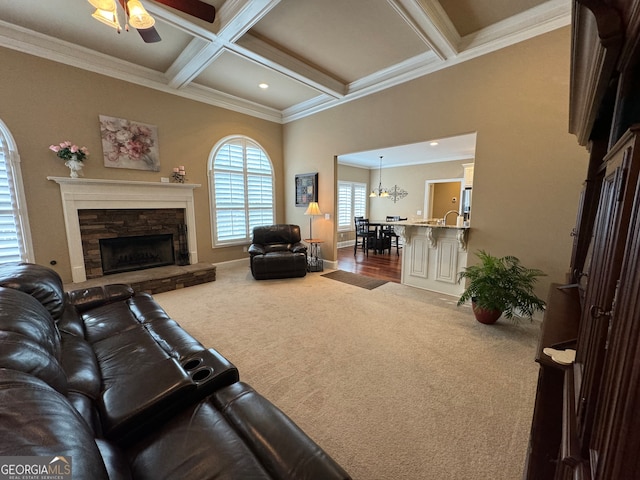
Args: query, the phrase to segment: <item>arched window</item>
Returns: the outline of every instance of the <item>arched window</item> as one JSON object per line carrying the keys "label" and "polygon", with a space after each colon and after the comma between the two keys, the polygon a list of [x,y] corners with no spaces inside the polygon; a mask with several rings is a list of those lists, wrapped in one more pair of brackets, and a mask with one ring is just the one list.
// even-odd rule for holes
{"label": "arched window", "polygon": [[4,263],[21,261],[26,262],[33,262],[34,258],[31,240],[20,166],[20,160],[15,143],[5,124],[0,119],[0,263]]}
{"label": "arched window", "polygon": [[274,180],[272,164],[264,150],[255,142],[246,137],[235,136],[223,139],[213,149],[209,161],[209,178],[214,246],[219,246],[249,243],[254,226],[273,224],[275,216],[274,209]]}

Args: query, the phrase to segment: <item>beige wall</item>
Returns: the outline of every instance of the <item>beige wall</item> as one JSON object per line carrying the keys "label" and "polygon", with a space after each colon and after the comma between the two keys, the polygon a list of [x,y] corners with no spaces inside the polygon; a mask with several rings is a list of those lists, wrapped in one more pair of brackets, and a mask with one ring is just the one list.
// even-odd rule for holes
{"label": "beige wall", "polygon": [[[9,50],[0,49],[3,74],[0,78],[0,118],[7,125],[17,144],[20,155],[35,253],[36,262],[47,265],[52,261],[58,262],[55,268],[67,282],[71,277],[59,188],[56,183],[46,180],[46,176],[69,176],[69,171],[47,146],[66,140],[87,146],[91,153],[84,169],[86,178],[128,179],[159,182],[161,176],[169,176],[174,166],[185,165],[189,182],[203,185],[195,190],[198,250],[199,260],[205,262],[218,262],[247,256],[240,247],[212,248],[207,179],[207,163],[210,152],[218,140],[232,134],[246,135],[259,143],[271,158],[275,168],[277,221],[284,222],[282,126],[277,124],[178,97]],[[158,126],[161,168],[160,172],[105,168],[103,164],[98,118],[99,113],[152,124]]]}
{"label": "beige wall", "polygon": [[[472,224],[469,241],[470,252],[485,249],[496,255],[516,255],[528,266],[539,268],[549,274],[540,283],[538,293],[545,296],[549,281],[563,281],[570,261],[571,243],[570,231],[574,225],[579,191],[586,172],[587,153],[567,131],[569,95],[570,28],[566,27],[413,81],[286,125],[284,131],[284,156],[297,162],[285,162],[286,216],[289,222],[302,222],[302,211],[294,207],[292,186],[294,175],[311,169],[319,171],[320,207],[326,212],[334,212],[335,155],[411,143],[477,131]],[[325,220],[322,231],[314,229],[315,235],[327,239],[322,251],[325,258],[336,258],[335,243],[331,245],[333,223]]]}

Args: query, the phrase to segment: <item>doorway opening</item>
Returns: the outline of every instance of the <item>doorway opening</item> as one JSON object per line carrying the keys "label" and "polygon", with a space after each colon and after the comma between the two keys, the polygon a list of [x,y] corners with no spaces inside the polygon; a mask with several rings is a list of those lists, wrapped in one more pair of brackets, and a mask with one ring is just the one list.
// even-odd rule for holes
{"label": "doorway opening", "polygon": [[[452,211],[456,211],[462,215],[461,199],[464,193],[463,182],[463,178],[454,178],[452,179],[426,180],[425,184],[424,219],[428,220],[435,219],[443,219],[446,213]],[[451,219],[447,222],[451,225]],[[455,218],[452,223],[455,225]]]}

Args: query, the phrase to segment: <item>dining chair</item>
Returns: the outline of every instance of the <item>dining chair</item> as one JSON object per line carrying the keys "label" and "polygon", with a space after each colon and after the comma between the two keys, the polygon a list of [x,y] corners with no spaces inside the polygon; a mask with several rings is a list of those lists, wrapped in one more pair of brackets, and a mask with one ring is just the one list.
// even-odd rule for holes
{"label": "dining chair", "polygon": [[[360,243],[368,258],[368,251],[372,244],[375,246],[376,236],[375,230],[371,230],[372,227],[369,224],[369,220],[362,217],[354,217],[355,230],[356,236],[354,246],[354,256],[356,255],[358,246]],[[359,243],[359,238],[361,240]]]}
{"label": "dining chair", "polygon": [[[388,244],[389,248],[389,253],[391,253],[391,249],[394,237],[395,238],[395,242],[396,252],[398,256],[400,247],[399,243],[399,235],[394,231],[394,227],[391,225],[383,225],[382,228],[383,246]],[[400,216],[387,216],[386,219],[387,222],[395,222],[401,220]]]}

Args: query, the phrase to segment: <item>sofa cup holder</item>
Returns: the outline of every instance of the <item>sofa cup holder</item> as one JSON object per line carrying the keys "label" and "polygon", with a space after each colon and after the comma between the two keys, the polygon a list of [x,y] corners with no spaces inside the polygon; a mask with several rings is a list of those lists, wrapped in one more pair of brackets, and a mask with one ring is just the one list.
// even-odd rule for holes
{"label": "sofa cup holder", "polygon": [[203,358],[199,357],[196,357],[188,359],[182,364],[182,366],[186,372],[192,372],[197,368],[203,363]]}
{"label": "sofa cup holder", "polygon": [[181,360],[180,364],[183,370],[197,388],[199,395],[209,394],[218,389],[228,385],[238,380],[237,370],[225,359],[219,353],[212,349],[202,350],[203,351],[194,352],[189,356]]}
{"label": "sofa cup holder", "polygon": [[199,385],[205,382],[213,376],[215,369],[211,364],[213,362],[205,360],[205,355],[198,355],[186,359],[181,363],[182,367],[195,384]]}
{"label": "sofa cup holder", "polygon": [[209,377],[213,375],[214,369],[208,366],[204,366],[204,367],[193,370],[190,374],[191,378],[196,384],[200,384],[206,381]]}

